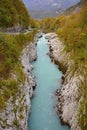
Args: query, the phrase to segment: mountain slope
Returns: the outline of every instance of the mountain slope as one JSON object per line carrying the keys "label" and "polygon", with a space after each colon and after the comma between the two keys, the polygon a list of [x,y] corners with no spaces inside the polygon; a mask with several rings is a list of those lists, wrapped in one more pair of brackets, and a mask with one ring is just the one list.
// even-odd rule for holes
{"label": "mountain slope", "polygon": [[[80,81],[80,82],[77,83],[77,93],[74,92],[70,94],[73,94],[76,102],[76,104],[78,107],[77,112],[75,116],[75,122],[79,124],[77,125],[80,126],[81,130],[87,130],[87,2],[86,2],[84,3],[83,4],[81,10],[80,9],[77,13],[68,15],[69,16],[64,15],[64,14],[59,17],[53,18],[49,18],[42,20],[42,25],[44,32],[53,32],[53,31],[57,33],[65,47],[62,51],[63,52],[66,51],[69,56],[69,58],[66,54],[67,59],[68,57],[68,63],[71,59],[72,61],[72,68],[70,65],[70,73],[68,74],[65,75],[63,82],[65,82],[65,84],[64,84],[66,87],[67,88],[66,84],[76,75],[77,78],[74,80],[69,87],[66,92],[64,90],[66,89],[62,89],[63,93],[64,93],[66,94],[64,99],[63,100],[61,98],[60,102],[62,101],[62,104],[65,104],[66,96],[67,95],[69,94],[69,89],[71,90],[73,85],[75,87],[74,83],[78,77]],[[68,121],[70,121],[67,117],[66,120],[63,114],[62,116],[63,118],[61,119],[65,119],[64,122],[69,124],[71,127],[71,122]],[[71,74],[71,77],[68,77],[68,82],[66,79],[67,76],[69,76],[69,74]],[[62,65],[63,63],[65,67],[67,63],[62,61]],[[68,98],[72,104],[71,100],[71,96],[70,95],[70,99],[68,95]],[[71,130],[78,130],[73,128],[72,126]],[[63,59],[59,57],[58,57],[58,59]],[[79,75],[82,77],[82,78],[79,78]],[[60,47],[59,45],[58,50],[60,50],[59,47]],[[70,112],[68,108],[68,113]],[[64,106],[63,109],[60,111],[64,110]],[[56,53],[56,49],[54,50]],[[52,43],[54,43],[53,40]],[[50,49],[53,50],[53,48]],[[76,90],[74,89],[73,89],[74,91]],[[74,112],[73,115],[75,114]],[[71,119],[72,121],[72,116]],[[54,47],[56,48],[58,47]],[[76,99],[75,97],[76,95]],[[53,51],[52,52],[53,54]],[[61,54],[62,56],[62,53]],[[69,68],[69,65],[68,66]],[[63,68],[64,70],[64,67]],[[65,107],[66,109],[66,106]]]}
{"label": "mountain slope", "polygon": [[64,11],[65,16],[66,15],[69,15],[73,13],[76,13],[80,11],[82,7],[82,1],[76,4],[77,5],[72,6]]}
{"label": "mountain slope", "polygon": [[[36,31],[32,30],[31,32],[23,33],[24,32],[16,34],[18,33],[13,34],[11,33],[9,34],[5,32],[5,33],[0,32],[0,130],[28,130],[27,126],[28,128],[27,122],[30,110],[30,97],[32,96],[33,92],[33,87],[35,84],[33,78],[31,74],[31,69],[30,60],[34,60],[36,57],[35,43],[32,44],[34,41],[34,37],[36,33]],[[35,21],[30,18],[24,4],[23,4],[21,0],[1,0],[0,3],[0,31],[7,30],[5,29],[10,29],[12,30],[15,26],[19,26],[20,29],[21,25],[24,29],[28,27],[30,25],[30,21],[28,20],[32,20],[32,27],[34,27]]]}

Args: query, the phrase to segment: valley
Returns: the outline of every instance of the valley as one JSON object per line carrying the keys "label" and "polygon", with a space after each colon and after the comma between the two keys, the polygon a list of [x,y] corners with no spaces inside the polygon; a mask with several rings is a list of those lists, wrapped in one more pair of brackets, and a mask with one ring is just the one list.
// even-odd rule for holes
{"label": "valley", "polygon": [[42,1],[38,0],[23,0],[23,2],[20,0],[13,0],[9,2],[9,0],[2,0],[0,4],[0,130],[59,130],[87,130],[87,67],[87,0],[71,0],[66,1],[54,0],[49,1],[47,0]]}

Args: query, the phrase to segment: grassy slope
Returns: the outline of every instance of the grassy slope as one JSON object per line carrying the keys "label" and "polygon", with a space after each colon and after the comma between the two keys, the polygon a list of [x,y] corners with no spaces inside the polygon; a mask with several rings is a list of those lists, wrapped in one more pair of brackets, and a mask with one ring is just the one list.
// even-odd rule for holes
{"label": "grassy slope", "polygon": [[83,99],[80,104],[78,119],[78,122],[82,130],[87,130],[87,3],[86,1],[83,5],[82,9],[76,14],[72,14],[68,16],[64,15],[59,16],[61,17],[53,18],[48,18],[44,19],[41,21],[41,25],[43,28],[44,32],[46,32],[55,31],[64,43],[66,46],[66,48],[65,48],[67,52],[71,52],[71,59],[73,59],[74,63],[74,65],[72,69],[72,73],[74,73],[77,69],[78,71],[78,73],[84,76],[84,82],[81,82],[83,83],[79,85],[79,94],[80,98],[82,95]]}
{"label": "grassy slope", "polygon": [[[34,36],[36,33],[37,32],[33,32],[31,33],[24,35],[26,34],[14,35],[16,36],[9,35],[2,33],[0,33],[0,105],[1,103],[0,108],[0,110],[4,109],[6,105],[7,100],[11,97],[9,96],[15,96],[15,95],[19,90],[19,84],[22,84],[24,81],[25,77],[22,70],[22,66],[20,61],[19,58],[20,55],[22,50],[28,43],[33,41],[34,40]],[[12,77],[16,76],[16,79]]]}

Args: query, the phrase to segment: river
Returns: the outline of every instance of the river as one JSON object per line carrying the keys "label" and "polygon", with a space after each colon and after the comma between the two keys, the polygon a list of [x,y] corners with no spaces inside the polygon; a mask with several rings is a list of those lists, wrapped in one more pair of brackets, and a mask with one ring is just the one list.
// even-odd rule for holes
{"label": "river", "polygon": [[36,81],[37,85],[35,91],[35,96],[33,97],[31,105],[32,105],[31,109],[31,113],[29,117],[28,124],[29,130],[69,130],[68,126],[62,126],[59,119],[58,115],[56,113],[55,109],[56,101],[55,94],[54,94],[57,88],[59,88],[61,85],[61,76],[63,75],[62,73],[55,64],[52,63],[47,53],[49,50],[47,43],[47,39],[46,41],[44,34],[43,37],[39,39],[39,41],[37,43],[37,55],[38,57],[36,61],[32,63],[34,67],[34,69],[32,73],[36,76]]}

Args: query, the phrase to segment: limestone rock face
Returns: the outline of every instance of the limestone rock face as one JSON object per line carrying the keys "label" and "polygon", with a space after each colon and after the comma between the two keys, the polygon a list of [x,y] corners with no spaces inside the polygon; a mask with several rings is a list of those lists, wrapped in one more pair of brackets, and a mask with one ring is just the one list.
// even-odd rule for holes
{"label": "limestone rock face", "polygon": [[22,85],[21,83],[19,87],[19,92],[17,93],[15,97],[10,97],[10,98],[7,103],[5,110],[1,111],[0,112],[0,130],[28,130],[27,123],[28,118],[30,111],[31,103],[30,99],[33,95],[34,93],[33,88],[35,85],[34,77],[31,72],[33,67],[30,63],[31,61],[35,60],[37,55],[36,52],[35,44],[33,43],[29,43],[29,45],[24,48],[21,54],[20,58],[22,65],[25,76],[25,81]]}
{"label": "limestone rock face", "polygon": [[[50,34],[46,34],[46,38],[48,39],[49,43],[48,42],[50,52],[49,53],[51,54],[49,54],[52,60],[53,61],[57,64],[59,65],[60,69],[64,72],[63,81],[62,87],[60,89],[56,91],[56,95],[58,100],[57,109],[57,111],[61,119],[63,124],[67,124],[69,125],[71,129],[69,130],[81,130],[79,126],[78,127],[77,117],[79,106],[79,105],[81,98],[79,99],[78,94],[78,84],[80,84],[80,83],[83,79],[84,78],[80,75],[79,75],[77,71],[72,75],[71,70],[72,72],[72,67],[74,63],[75,62],[70,59],[70,53],[68,53],[64,50],[65,46],[60,40],[56,34],[54,33],[48,33]],[[78,98],[79,100],[77,100]]]}

